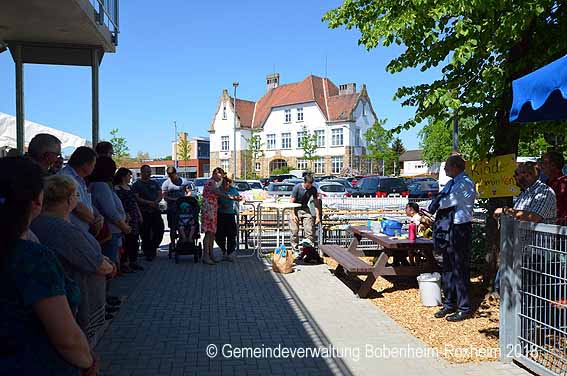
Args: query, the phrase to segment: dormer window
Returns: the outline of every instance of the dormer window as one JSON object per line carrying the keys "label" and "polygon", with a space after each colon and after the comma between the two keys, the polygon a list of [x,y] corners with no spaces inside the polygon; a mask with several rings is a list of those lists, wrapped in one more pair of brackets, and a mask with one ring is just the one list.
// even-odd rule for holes
{"label": "dormer window", "polygon": [[227,119],[227,110],[225,105],[223,108],[223,115],[222,119],[225,120]]}

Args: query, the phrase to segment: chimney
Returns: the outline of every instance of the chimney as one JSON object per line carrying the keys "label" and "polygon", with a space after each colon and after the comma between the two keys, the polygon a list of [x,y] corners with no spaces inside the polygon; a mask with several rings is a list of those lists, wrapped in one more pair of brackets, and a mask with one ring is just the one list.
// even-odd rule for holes
{"label": "chimney", "polygon": [[275,73],[267,75],[266,80],[267,87],[267,91],[269,91],[279,86],[280,77],[279,73]]}
{"label": "chimney", "polygon": [[343,95],[354,94],[356,93],[356,83],[345,83],[347,84],[343,84],[339,85],[339,95]]}

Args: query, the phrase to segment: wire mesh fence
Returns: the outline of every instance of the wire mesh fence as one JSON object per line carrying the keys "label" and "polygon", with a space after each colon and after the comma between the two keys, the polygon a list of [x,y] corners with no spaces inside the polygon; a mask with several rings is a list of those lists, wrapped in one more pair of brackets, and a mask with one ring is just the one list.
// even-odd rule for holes
{"label": "wire mesh fence", "polygon": [[535,228],[526,225],[519,224],[517,233],[521,246],[521,307],[519,315],[520,325],[520,332],[518,338],[521,355],[554,373],[559,374],[567,374],[567,277],[566,273],[567,255],[567,235],[561,234],[559,226],[549,225],[541,225]]}

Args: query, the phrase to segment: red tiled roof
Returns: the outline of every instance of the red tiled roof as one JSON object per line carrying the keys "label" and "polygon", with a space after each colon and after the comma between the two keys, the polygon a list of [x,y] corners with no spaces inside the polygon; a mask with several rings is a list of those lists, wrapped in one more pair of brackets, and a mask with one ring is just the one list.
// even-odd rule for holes
{"label": "red tiled roof", "polygon": [[356,104],[361,93],[343,95],[339,95],[339,89],[333,82],[328,79],[310,75],[300,82],[282,85],[270,90],[261,98],[256,103],[251,101],[237,99],[237,112],[243,128],[261,128],[274,107],[278,107],[311,102],[316,102],[327,121],[348,120]]}
{"label": "red tiled roof", "polygon": [[347,94],[339,96],[340,95],[333,96],[328,98],[329,116],[329,121],[344,120],[348,120],[352,111],[356,105],[359,95],[358,93],[354,94]]}
{"label": "red tiled roof", "polygon": [[[241,127],[246,128],[251,128],[252,124],[252,121],[254,113],[255,102],[241,99],[237,99],[237,105],[236,110],[240,123]],[[234,100],[231,96],[230,100],[232,105],[234,105]]]}

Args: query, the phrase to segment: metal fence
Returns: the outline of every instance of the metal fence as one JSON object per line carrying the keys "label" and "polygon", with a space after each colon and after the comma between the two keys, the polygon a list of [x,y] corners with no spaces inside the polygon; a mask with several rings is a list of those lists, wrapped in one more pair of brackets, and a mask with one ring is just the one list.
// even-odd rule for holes
{"label": "metal fence", "polygon": [[505,216],[501,222],[501,247],[500,290],[501,294],[500,347],[503,361],[516,360],[539,374],[562,375],[567,374],[567,227],[554,225],[515,221]]}
{"label": "metal fence", "polygon": [[111,33],[113,40],[113,42],[116,46],[118,43],[119,25],[119,0],[89,0],[94,9],[95,13],[95,17],[97,21],[100,25],[104,25],[108,28]]}
{"label": "metal fence", "polygon": [[[402,197],[397,198],[325,197],[322,200],[322,212],[321,225],[317,230],[316,241],[325,244],[335,244],[348,247],[352,239],[352,234],[346,230],[351,225],[366,225],[369,220],[374,220],[381,217],[407,222],[408,218],[405,214],[405,208],[408,202],[416,202],[421,208],[428,208],[430,200],[426,199],[410,199]],[[277,219],[275,211],[264,210],[261,219],[257,218],[258,214],[252,207],[247,205],[247,210],[243,210],[239,219],[239,239],[241,247],[247,249],[255,247],[269,253],[277,245]],[[475,221],[484,222],[485,212],[477,207],[475,211]],[[279,234],[284,236],[286,245],[288,246],[291,234],[288,226],[284,226],[284,231]],[[365,240],[360,243],[361,248],[374,246],[372,242]],[[263,223],[261,234],[257,231],[259,222]],[[289,221],[289,211],[287,211],[284,220],[287,224]],[[299,234],[301,240],[303,235]]]}

